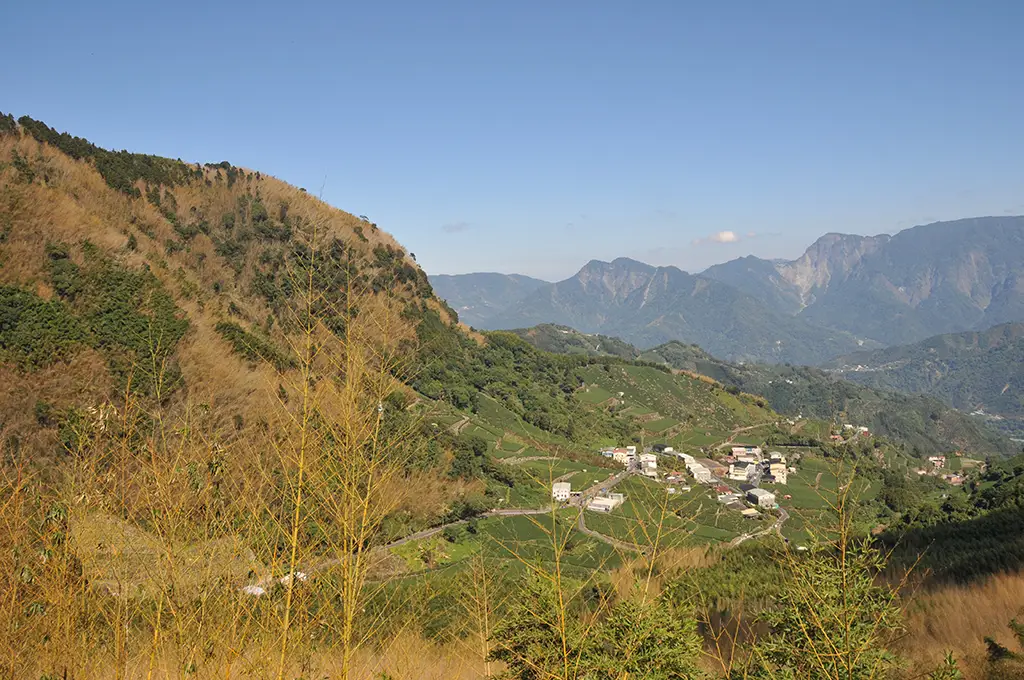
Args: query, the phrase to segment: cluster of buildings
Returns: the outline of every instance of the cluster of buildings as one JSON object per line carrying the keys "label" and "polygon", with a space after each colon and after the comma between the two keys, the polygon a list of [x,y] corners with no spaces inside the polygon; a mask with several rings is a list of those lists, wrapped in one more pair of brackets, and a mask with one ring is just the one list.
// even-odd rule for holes
{"label": "cluster of buildings", "polygon": [[788,466],[785,456],[778,452],[771,452],[766,459],[760,447],[733,447],[727,477],[731,480],[741,482],[759,482],[774,484],[787,484],[789,473],[796,470]]}
{"label": "cluster of buildings", "polygon": [[961,474],[950,471],[947,471],[947,458],[943,455],[934,455],[927,458],[932,468],[928,469],[916,469],[917,475],[927,475],[940,476],[946,482],[954,486],[961,486],[965,481],[965,477]]}
{"label": "cluster of buildings", "polygon": [[[774,509],[777,505],[775,494],[767,490],[755,487],[749,489],[744,493],[737,493],[724,486],[716,487],[719,491],[716,499],[728,508],[738,511],[746,517],[755,517],[759,515],[758,509]],[[744,500],[756,508],[749,508],[744,505]]]}
{"label": "cluster of buildings", "polygon": [[633,469],[648,477],[656,478],[658,456],[653,453],[637,453],[637,446],[630,445],[625,447],[607,448],[601,451],[603,456],[612,458],[616,462],[621,464],[627,469]]}
{"label": "cluster of buildings", "polygon": [[628,446],[626,447],[606,448],[601,450],[601,454],[606,457],[612,458],[616,462],[621,464],[628,468],[636,462],[637,458],[637,451],[636,446]]}

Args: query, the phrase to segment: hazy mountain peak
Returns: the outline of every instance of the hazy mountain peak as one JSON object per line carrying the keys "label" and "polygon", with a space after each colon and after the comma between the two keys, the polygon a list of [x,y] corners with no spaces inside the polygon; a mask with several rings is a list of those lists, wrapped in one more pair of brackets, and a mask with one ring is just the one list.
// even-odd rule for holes
{"label": "hazy mountain peak", "polygon": [[801,306],[805,307],[814,301],[814,292],[828,286],[834,278],[843,279],[868,255],[875,252],[890,240],[890,235],[866,236],[830,232],[820,237],[795,261],[775,266],[780,276],[798,290],[801,301]]}

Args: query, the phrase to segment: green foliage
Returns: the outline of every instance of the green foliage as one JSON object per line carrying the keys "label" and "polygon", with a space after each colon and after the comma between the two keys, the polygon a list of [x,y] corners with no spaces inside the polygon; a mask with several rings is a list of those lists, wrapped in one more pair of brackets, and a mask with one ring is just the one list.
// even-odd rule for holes
{"label": "green foliage", "polygon": [[[507,665],[504,677],[517,680],[538,680],[548,678],[588,680],[611,680],[628,677],[664,680],[702,677],[696,663],[700,653],[700,641],[694,621],[662,599],[645,599],[639,596],[618,603],[603,613],[593,628],[585,623],[588,607],[584,591],[569,602],[546,580],[530,577],[508,611],[499,621],[492,636],[493,648],[490,657]],[[602,605],[605,598],[599,597],[596,604]]]}
{"label": "green foliage", "polygon": [[6,360],[13,361],[24,370],[44,367],[68,358],[78,347],[88,344],[90,339],[87,328],[72,312],[68,305],[60,301],[44,301],[33,293],[9,286],[1,286],[0,291],[0,350]]}
{"label": "green foliage", "polygon": [[963,680],[963,675],[952,653],[947,653],[940,667],[928,675],[928,680]]}
{"label": "green foliage", "polygon": [[177,185],[201,177],[201,171],[179,160],[174,160],[150,155],[130,153],[126,151],[112,152],[96,146],[84,139],[65,133],[60,133],[41,122],[23,115],[18,121],[24,131],[39,141],[44,142],[79,160],[91,160],[110,187],[127,194],[138,197],[141,192],[134,186],[139,180],[153,185]]}
{"label": "green foliage", "polygon": [[287,355],[269,340],[246,330],[236,322],[222,321],[216,324],[215,329],[223,338],[231,344],[234,352],[253,362],[262,360],[269,363],[279,370],[284,370],[295,367],[295,359]]}
{"label": "green foliage", "polygon": [[591,356],[615,356],[629,360],[636,359],[640,353],[635,347],[619,339],[598,334],[583,334],[569,327],[552,324],[541,324],[527,329],[517,329],[511,331],[539,349],[560,354],[581,354]]}
{"label": "green foliage", "polygon": [[407,378],[416,389],[431,398],[448,402],[458,408],[473,408],[479,405],[477,394],[483,393],[495,399],[521,420],[544,431],[574,440],[586,440],[608,436],[626,439],[631,431],[629,421],[592,409],[582,409],[573,396],[582,382],[580,371],[587,363],[587,358],[554,355],[540,351],[511,333],[490,333],[483,347],[442,323],[435,312],[427,309],[418,328],[421,344],[418,364]]}
{"label": "green foliage", "polygon": [[616,603],[599,626],[595,636],[596,645],[589,649],[583,665],[590,671],[582,677],[598,680],[616,680],[620,678],[644,678],[648,680],[674,680],[702,677],[696,663],[701,653],[701,640],[697,633],[695,621],[663,600],[645,600],[638,597]]}
{"label": "green foliage", "polygon": [[17,125],[13,115],[0,112],[0,134],[12,134],[17,132]]}
{"label": "green foliage", "polygon": [[23,369],[39,368],[70,357],[79,347],[87,346],[102,351],[123,388],[130,380],[135,390],[151,393],[159,379],[164,393],[180,384],[180,374],[170,359],[188,328],[188,321],[156,278],[149,272],[132,270],[99,255],[93,246],[84,243],[85,264],[81,267],[71,259],[68,245],[54,243],[47,246],[47,268],[51,284],[62,300],[43,301],[36,294],[11,287],[0,288],[0,350]]}
{"label": "green foliage", "polygon": [[885,676],[886,672],[896,667],[898,660],[887,648],[902,626],[901,612],[896,593],[884,585],[879,585],[876,576],[886,564],[882,554],[865,543],[854,543],[839,551],[832,546],[819,548],[806,555],[797,555],[792,562],[788,582],[779,584],[778,593],[759,617],[760,622],[769,627],[770,633],[758,640],[752,657],[755,677],[818,680],[863,680]]}

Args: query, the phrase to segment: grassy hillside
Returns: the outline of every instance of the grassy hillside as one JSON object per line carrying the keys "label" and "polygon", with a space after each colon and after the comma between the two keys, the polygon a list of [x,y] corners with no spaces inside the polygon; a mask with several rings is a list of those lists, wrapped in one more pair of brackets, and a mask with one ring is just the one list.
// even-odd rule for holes
{"label": "grassy hillside", "polygon": [[1005,454],[1013,452],[1012,443],[966,414],[953,409],[934,398],[866,387],[840,379],[816,368],[751,364],[737,365],[717,360],[695,348],[679,343],[670,343],[640,355],[643,360],[660,361],[676,368],[706,373],[728,385],[763,396],[778,412],[870,427],[872,432],[906,443],[915,455],[962,449],[982,456],[990,453]]}
{"label": "grassy hillside", "polygon": [[1015,450],[1011,443],[979,422],[933,398],[903,394],[892,390],[871,388],[841,379],[815,368],[759,364],[735,364],[715,358],[695,345],[671,342],[643,352],[619,340],[587,335],[565,327],[546,325],[514,332],[533,344],[554,351],[592,355],[609,354],[670,367],[676,370],[708,377],[727,387],[763,397],[774,411],[785,414],[867,426],[876,433],[906,444],[913,455],[920,456],[933,451],[948,451],[959,448],[981,455],[992,453],[1006,454]]}

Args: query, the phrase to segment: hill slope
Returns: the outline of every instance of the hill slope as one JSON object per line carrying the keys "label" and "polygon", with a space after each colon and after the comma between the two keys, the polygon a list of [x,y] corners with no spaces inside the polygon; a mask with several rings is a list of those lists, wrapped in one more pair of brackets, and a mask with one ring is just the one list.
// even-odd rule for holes
{"label": "hill slope", "polygon": [[970,411],[978,410],[1007,419],[1002,425],[1008,430],[1019,432],[1024,429],[1024,323],[1012,323],[996,326],[982,332],[969,332],[936,336],[912,345],[897,346],[870,352],[858,352],[829,362],[826,367],[844,378],[860,384],[934,396],[959,409]]}
{"label": "hill slope", "polygon": [[551,350],[569,353],[587,353],[594,356],[607,352],[709,377],[727,386],[765,398],[774,410],[781,413],[868,426],[873,432],[904,443],[919,454],[963,448],[978,453],[1009,453],[1012,449],[1010,443],[971,418],[931,397],[902,394],[892,389],[874,388],[840,379],[822,370],[813,368],[746,363],[741,365],[717,359],[695,345],[671,342],[643,351],[620,342],[596,341],[594,337],[566,328],[539,327],[514,331],[528,341]]}

